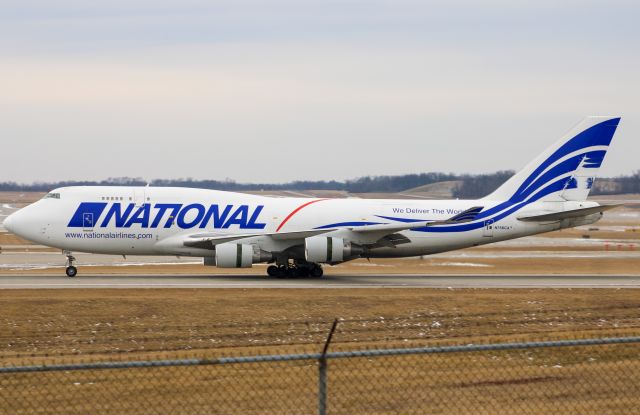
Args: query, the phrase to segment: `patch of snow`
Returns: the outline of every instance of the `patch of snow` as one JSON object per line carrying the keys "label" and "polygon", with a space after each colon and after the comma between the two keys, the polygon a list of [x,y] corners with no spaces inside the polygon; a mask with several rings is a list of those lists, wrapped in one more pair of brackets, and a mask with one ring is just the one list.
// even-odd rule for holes
{"label": "patch of snow", "polygon": [[434,263],[429,265],[434,266],[449,266],[468,267],[493,267],[493,265],[483,264],[477,263],[455,262],[444,262],[442,263]]}
{"label": "patch of snow", "polygon": [[394,265],[382,264],[372,263],[368,262],[365,262],[361,263],[355,263],[349,264],[353,266],[373,267],[394,267]]}

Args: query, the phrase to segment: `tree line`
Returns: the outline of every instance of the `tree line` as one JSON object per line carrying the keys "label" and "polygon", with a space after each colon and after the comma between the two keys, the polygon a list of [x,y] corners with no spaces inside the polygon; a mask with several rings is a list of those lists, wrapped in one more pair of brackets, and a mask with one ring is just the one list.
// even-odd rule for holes
{"label": "tree line", "polygon": [[[55,188],[67,186],[143,186],[148,184],[157,187],[166,187],[170,186],[235,191],[322,190],[333,190],[354,193],[385,192],[401,192],[420,186],[446,181],[459,181],[458,185],[453,188],[452,197],[463,199],[478,198],[488,195],[513,175],[514,171],[499,171],[494,173],[474,175],[468,174],[439,173],[435,172],[427,173],[390,176],[367,176],[345,181],[296,181],[278,184],[262,183],[239,183],[232,180],[198,180],[189,178],[181,179],[158,179],[148,182],[140,178],[131,178],[127,177],[111,178],[99,181],[76,181],[36,182],[29,184],[10,182],[0,182],[0,191],[37,191],[44,192]],[[591,194],[619,194],[640,193],[640,169],[630,175],[611,178],[601,178],[597,180]]]}

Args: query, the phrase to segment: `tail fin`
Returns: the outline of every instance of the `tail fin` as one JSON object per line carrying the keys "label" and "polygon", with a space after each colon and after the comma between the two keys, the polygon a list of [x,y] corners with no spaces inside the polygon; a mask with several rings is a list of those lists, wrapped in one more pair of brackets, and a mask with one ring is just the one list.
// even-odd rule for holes
{"label": "tail fin", "polygon": [[549,148],[501,186],[495,192],[484,198],[490,200],[509,200],[513,202],[542,200],[549,201],[584,201],[587,197],[618,125],[621,117],[612,117],[592,116],[586,118],[561,139]]}

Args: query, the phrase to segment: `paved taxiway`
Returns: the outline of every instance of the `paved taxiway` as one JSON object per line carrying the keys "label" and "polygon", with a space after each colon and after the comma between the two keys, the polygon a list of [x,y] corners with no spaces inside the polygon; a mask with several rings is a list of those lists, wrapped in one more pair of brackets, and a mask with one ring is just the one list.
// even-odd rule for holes
{"label": "paved taxiway", "polygon": [[0,275],[0,289],[32,289],[55,288],[59,289],[84,288],[387,288],[391,287],[412,288],[567,288],[640,288],[640,276],[562,276],[539,275],[517,276],[493,275],[443,275],[439,276],[411,275],[332,275],[317,279],[280,279],[256,276],[244,276],[240,275],[226,276],[215,275],[179,276],[133,275],[129,276],[117,275],[84,275],[72,279],[64,276],[14,275]]}

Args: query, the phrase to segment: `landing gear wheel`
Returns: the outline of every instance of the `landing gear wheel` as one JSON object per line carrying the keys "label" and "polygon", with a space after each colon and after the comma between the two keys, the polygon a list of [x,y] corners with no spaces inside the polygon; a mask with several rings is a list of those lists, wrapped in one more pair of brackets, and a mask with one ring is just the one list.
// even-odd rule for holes
{"label": "landing gear wheel", "polygon": [[278,267],[274,265],[272,265],[267,268],[267,274],[272,277],[277,277],[280,275],[280,271]]}
{"label": "landing gear wheel", "polygon": [[286,277],[289,278],[297,278],[298,275],[297,274],[298,271],[296,267],[292,266],[291,266],[286,269]]}
{"label": "landing gear wheel", "polygon": [[319,278],[323,276],[323,270],[320,266],[316,265],[310,269],[309,274],[310,276],[315,278]]}
{"label": "landing gear wheel", "polygon": [[74,266],[68,266],[66,269],[66,275],[71,278],[75,277],[77,274],[77,268]]}
{"label": "landing gear wheel", "polygon": [[295,270],[294,275],[295,273],[295,277],[308,277],[310,274],[310,270],[306,267],[296,267]]}
{"label": "landing gear wheel", "polygon": [[276,277],[281,278],[286,278],[288,275],[288,270],[286,266],[278,266],[277,273]]}

